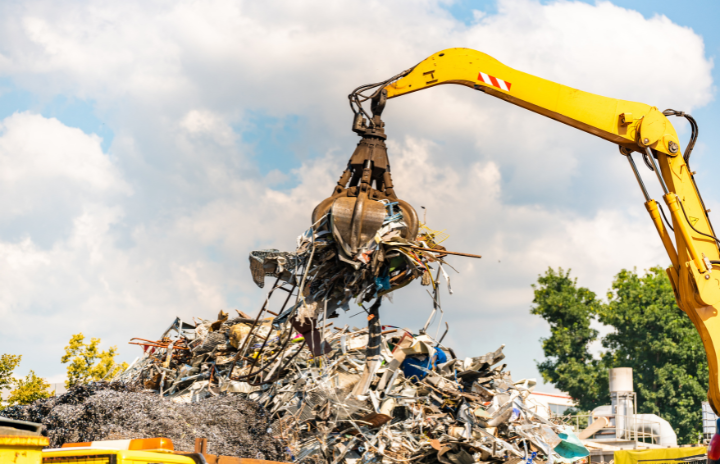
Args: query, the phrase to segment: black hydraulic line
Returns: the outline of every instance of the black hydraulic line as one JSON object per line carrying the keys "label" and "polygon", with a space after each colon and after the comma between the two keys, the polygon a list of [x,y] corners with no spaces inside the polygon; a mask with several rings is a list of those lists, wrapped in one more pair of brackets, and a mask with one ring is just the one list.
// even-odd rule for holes
{"label": "black hydraulic line", "polygon": [[689,159],[698,137],[699,133],[699,128],[697,123],[695,119],[690,115],[684,112],[671,109],[667,109],[662,113],[666,116],[672,116],[685,117],[691,125],[691,138],[686,147],[684,155],[685,164],[689,164]]}
{"label": "black hydraulic line", "polygon": [[669,229],[674,232],[674,229],[671,224],[668,220],[666,216],[663,208],[661,204],[657,203],[660,210],[663,218]]}
{"label": "black hydraulic line", "polygon": [[[703,209],[707,218],[707,209],[701,194],[697,187],[692,171],[689,168],[689,160],[697,140],[699,133],[699,127],[696,120],[691,115],[684,112],[671,109],[667,109],[662,113],[666,116],[673,116],[684,117],[689,123],[691,127],[691,136],[684,153],[683,157],[688,167],[688,171],[690,171],[690,177]],[[708,217],[708,223],[711,231],[714,235],[714,229]],[[647,164],[647,158],[643,157]]]}
{"label": "black hydraulic line", "polygon": [[643,152],[642,154],[643,158],[643,160],[646,165],[651,171],[655,171],[655,170],[648,158],[648,156],[647,154]]}
{"label": "black hydraulic line", "polygon": [[[362,103],[368,100],[375,98],[388,84],[409,74],[414,68],[413,67],[389,78],[383,81],[371,84],[366,84],[358,87],[351,92],[348,96],[350,107],[355,115],[359,113],[363,115],[372,123],[372,117],[366,112],[362,106]],[[364,95],[362,93],[372,89],[376,89],[370,96]]]}
{"label": "black hydraulic line", "polygon": [[695,228],[689,220],[681,200],[678,199],[678,202],[681,207],[682,210],[685,218],[688,224],[691,228],[693,230],[697,233],[704,236],[711,238],[717,242],[719,245],[720,243],[720,239],[713,235],[708,234],[701,232]]}

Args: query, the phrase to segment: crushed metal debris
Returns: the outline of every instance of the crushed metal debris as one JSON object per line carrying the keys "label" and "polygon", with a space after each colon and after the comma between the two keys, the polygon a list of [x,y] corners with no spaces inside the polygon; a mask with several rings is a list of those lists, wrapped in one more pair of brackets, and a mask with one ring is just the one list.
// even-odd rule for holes
{"label": "crushed metal debris", "polygon": [[[325,320],[337,317],[337,309],[350,310],[350,303],[362,304],[386,296],[420,278],[422,285],[432,286],[436,294],[440,278],[444,276],[451,294],[449,275],[443,265],[450,266],[443,259],[450,253],[441,244],[448,234],[432,230],[423,224],[418,227],[417,218],[412,219],[409,226],[397,201],[384,200],[376,203],[380,209],[373,234],[361,235],[359,244],[350,244],[342,229],[349,227],[341,221],[334,220],[331,211],[318,219],[315,224],[297,239],[296,252],[283,252],[273,249],[250,252],[250,267],[253,279],[258,286],[264,287],[266,276],[275,277],[282,288],[296,296],[294,304],[289,307],[283,306],[283,311],[272,321],[275,328],[287,321],[306,339],[311,350],[317,356],[328,352],[328,347],[321,343],[317,321],[320,316]],[[403,238],[411,233],[415,240]],[[438,269],[433,277],[434,265]],[[480,256],[463,254],[478,258]]]}
{"label": "crushed metal debris", "polygon": [[143,341],[145,355],[115,380],[155,391],[172,402],[194,407],[223,398],[240,398],[249,400],[265,409],[269,423],[267,435],[284,444],[285,461],[357,464],[363,462],[468,464],[472,462],[582,462],[589,453],[570,428],[549,421],[528,397],[536,384],[533,379],[513,380],[503,361],[503,347],[482,356],[460,359],[454,351],[426,333],[418,334],[402,328],[385,326],[372,330],[378,306],[377,301],[369,310],[370,328],[323,327],[319,337],[329,350],[316,357],[290,325],[274,325],[274,319],[250,318],[241,313],[232,320],[222,311],[217,321],[202,320],[195,326],[177,319],[158,341]]}

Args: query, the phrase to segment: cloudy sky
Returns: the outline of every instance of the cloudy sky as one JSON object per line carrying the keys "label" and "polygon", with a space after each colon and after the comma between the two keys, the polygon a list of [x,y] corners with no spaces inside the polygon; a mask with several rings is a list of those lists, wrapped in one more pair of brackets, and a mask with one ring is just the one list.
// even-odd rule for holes
{"label": "cloudy sky", "polygon": [[[720,106],[715,100],[720,36],[712,25],[720,10],[715,2],[606,2],[507,0],[470,2],[446,0],[345,2],[337,1],[98,1],[0,0],[0,353],[23,354],[19,375],[31,369],[55,382],[63,380],[62,349],[77,331],[118,346],[123,360],[132,361],[141,349],[126,344],[130,337],[156,338],[176,316],[212,318],[221,308],[256,312],[265,295],[250,279],[247,254],[257,248],[294,249],[296,236],[309,226],[311,208],[330,193],[356,143],[346,96],[355,86],[384,79],[447,47],[469,47],[485,52],[511,67],[594,93],[692,112],[700,123],[700,140],[692,160],[708,206],[720,212],[720,185],[712,180],[720,165],[711,147],[719,145]],[[452,258],[454,295],[443,294],[445,319],[452,326],[447,341],[461,356],[483,354],[504,343],[514,378],[539,377],[533,361],[543,359],[539,339],[549,333],[544,321],[530,314],[533,281],[549,266],[571,268],[581,284],[603,295],[620,268],[643,268],[669,262],[642,205],[643,200],[626,161],[612,144],[463,87],[444,86],[390,101],[384,114],[397,193],[416,207],[426,206],[429,226],[449,232],[448,249],[483,254],[483,260]],[[396,292],[393,304],[383,305],[382,322],[419,329],[432,308],[424,288],[414,285]],[[685,122],[676,120],[682,141],[689,136]],[[659,195],[649,171],[643,171],[656,199]],[[348,321],[361,327],[360,317]]]}

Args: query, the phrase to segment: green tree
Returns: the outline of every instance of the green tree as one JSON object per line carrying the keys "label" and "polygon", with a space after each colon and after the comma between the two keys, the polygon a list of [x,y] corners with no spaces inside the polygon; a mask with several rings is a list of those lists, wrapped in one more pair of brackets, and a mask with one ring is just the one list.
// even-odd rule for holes
{"label": "green tree", "polygon": [[20,362],[22,357],[21,355],[4,354],[0,356],[0,391],[11,387],[14,381],[13,372]]}
{"label": "green tree", "polygon": [[597,340],[598,331],[589,326],[600,310],[601,304],[594,293],[586,288],[577,286],[577,280],[570,277],[570,269],[566,272],[561,268],[556,271],[549,268],[544,275],[539,276],[538,283],[534,286],[534,297],[531,313],[542,317],[550,324],[551,336],[541,340],[546,360],[537,363],[538,369],[546,382],[551,382],[558,388],[566,392],[576,400],[580,409],[587,410],[606,403],[608,395],[607,370],[600,367],[600,361],[593,358],[589,350],[589,344]]}
{"label": "green tree", "polygon": [[0,410],[8,406],[28,404],[38,399],[49,397],[51,393],[48,391],[49,385],[44,379],[37,377],[32,370],[24,379],[14,379],[13,374],[15,369],[20,363],[22,356],[16,355],[4,354],[0,356],[0,390],[7,389],[11,389],[10,394],[5,405],[0,405]]}
{"label": "green tree", "polygon": [[112,346],[106,351],[100,351],[98,347],[101,341],[99,338],[92,338],[88,344],[85,343],[85,337],[81,332],[72,336],[69,342],[69,345],[65,347],[65,354],[61,359],[61,363],[65,364],[69,363],[67,370],[67,375],[68,379],[65,383],[67,388],[86,383],[111,378],[119,372],[127,368],[127,363],[117,364],[114,359],[118,354],[116,346]]}
{"label": "green tree", "polygon": [[[633,367],[634,388],[638,397],[638,412],[656,414],[672,423],[681,443],[694,443],[701,428],[701,402],[705,400],[708,378],[707,361],[700,337],[689,318],[677,307],[672,289],[665,273],[660,267],[653,267],[640,277],[635,271],[623,270],[616,275],[605,304],[599,303],[592,292],[577,286],[567,273],[550,269],[540,277],[535,288],[535,300],[531,312],[547,320],[551,328],[551,337],[542,340],[546,359],[537,365],[544,378],[570,394],[582,409],[591,409],[598,405],[609,403],[607,376],[608,369],[616,367]],[[589,344],[597,339],[597,332],[589,327],[594,319],[614,330],[601,339],[605,350],[600,359],[593,359],[588,352]]]}
{"label": "green tree", "polygon": [[623,270],[617,275],[607,296],[608,302],[599,313],[599,321],[616,329],[603,338],[602,344],[607,350],[603,356],[606,365],[610,367],[633,367],[634,388],[638,399],[638,412],[656,414],[672,424],[680,440],[685,443],[694,443],[702,429],[701,402],[705,400],[709,377],[707,359],[700,337],[690,319],[677,306],[670,282],[663,268],[653,267],[640,277],[635,271]]}
{"label": "green tree", "polygon": [[39,399],[45,399],[52,395],[49,390],[50,384],[42,378],[35,375],[32,369],[24,379],[18,379],[13,382],[15,387],[11,392],[7,402],[9,406],[22,405],[30,404]]}

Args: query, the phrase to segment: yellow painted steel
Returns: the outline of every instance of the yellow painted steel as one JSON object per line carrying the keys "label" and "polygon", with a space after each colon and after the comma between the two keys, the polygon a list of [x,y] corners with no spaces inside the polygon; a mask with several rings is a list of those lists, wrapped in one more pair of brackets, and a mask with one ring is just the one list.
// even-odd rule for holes
{"label": "yellow painted steel", "polygon": [[85,447],[86,448],[67,448],[47,450],[42,453],[43,464],[151,464],[196,464],[192,458],[170,452],[150,451],[117,450]]}
{"label": "yellow painted steel", "polygon": [[459,84],[475,89],[602,138],[630,151],[645,152],[646,147],[651,148],[656,154],[662,178],[670,192],[663,197],[670,210],[674,231],[675,248],[657,213],[657,203],[645,204],[671,260],[671,266],[667,269],[679,306],[691,319],[701,336],[707,355],[710,373],[709,401],[716,413],[720,413],[720,381],[718,365],[720,358],[720,265],[708,265],[709,261],[720,260],[720,252],[714,239],[697,232],[713,235],[712,228],[689,169],[679,149],[680,145],[675,129],[661,111],[646,104],[604,97],[572,88],[510,68],[488,55],[471,49],[453,48],[436,53],[419,63],[405,76],[386,86],[388,99],[443,84]]}
{"label": "yellow painted steel", "polygon": [[707,448],[704,446],[696,446],[692,447],[679,447],[660,449],[630,450],[614,451],[614,462],[617,464],[636,464],[640,463],[649,464],[667,464],[684,462],[703,461],[707,460]]}
{"label": "yellow painted steel", "polygon": [[645,203],[646,208],[648,211],[661,239],[674,269],[678,266],[678,256],[671,238],[666,229],[663,223],[657,202],[655,200],[651,200]]}
{"label": "yellow painted steel", "polygon": [[42,449],[50,444],[48,438],[39,436],[31,436],[14,435],[10,436],[0,436],[0,464],[41,464],[42,454]]}

